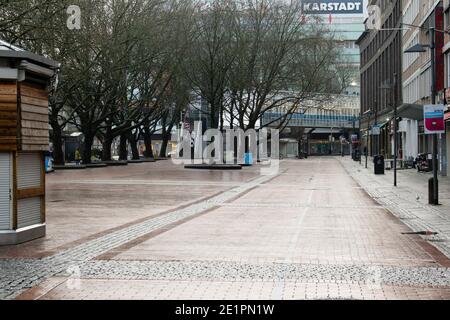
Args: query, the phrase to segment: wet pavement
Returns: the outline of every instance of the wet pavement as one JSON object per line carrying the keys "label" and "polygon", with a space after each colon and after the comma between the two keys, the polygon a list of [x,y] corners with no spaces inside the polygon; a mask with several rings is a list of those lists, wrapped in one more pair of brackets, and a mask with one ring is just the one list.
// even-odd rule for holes
{"label": "wet pavement", "polygon": [[40,258],[49,256],[105,234],[110,233],[129,224],[133,224],[152,216],[171,211],[183,205],[189,204],[222,192],[256,176],[258,170],[248,170],[244,172],[212,172],[190,171],[172,165],[170,161],[160,161],[156,163],[147,163],[130,165],[125,167],[112,167],[70,171],[58,171],[47,176],[47,237],[23,245],[7,247],[0,247],[0,258]]}
{"label": "wet pavement", "polygon": [[48,237],[15,247],[0,247],[0,297],[24,299],[450,299],[450,261],[428,238],[402,234],[412,229],[384,203],[369,196],[366,186],[353,175],[350,165],[337,158],[322,157],[305,160],[284,160],[277,176],[261,176],[258,166],[236,171],[208,171],[186,170],[167,161],[118,167],[56,172],[48,177]]}

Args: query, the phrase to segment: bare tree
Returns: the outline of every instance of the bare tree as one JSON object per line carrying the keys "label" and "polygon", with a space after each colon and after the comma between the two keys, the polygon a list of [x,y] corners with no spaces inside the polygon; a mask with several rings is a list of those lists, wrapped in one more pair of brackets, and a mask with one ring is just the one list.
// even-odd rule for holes
{"label": "bare tree", "polygon": [[233,1],[225,0],[214,0],[209,3],[202,6],[198,5],[197,10],[194,16],[194,23],[192,44],[187,52],[187,64],[185,64],[185,74],[192,86],[192,90],[206,101],[209,105],[209,109],[208,113],[211,127],[218,128],[219,124],[219,114],[223,111],[225,93],[228,87],[228,75],[235,58],[236,44],[234,37],[235,22],[237,7]]}
{"label": "bare tree", "polygon": [[133,152],[133,158],[138,158],[137,141],[144,135],[147,156],[151,156],[151,135],[155,132],[157,123],[162,124],[163,142],[162,155],[164,155],[172,128],[180,121],[180,114],[186,107],[192,95],[197,95],[207,102],[210,127],[223,129],[225,123],[243,128],[257,128],[266,113],[280,114],[265,125],[286,126],[294,114],[303,112],[312,106],[319,106],[329,100],[332,93],[339,93],[346,82],[346,69],[336,63],[339,53],[331,34],[324,29],[304,22],[301,17],[300,1],[254,0],[237,1],[225,0],[213,0],[206,3],[195,0],[77,0],[82,12],[82,30],[69,30],[66,25],[68,0],[46,0],[24,1],[1,1],[0,36],[8,41],[61,62],[58,85],[52,89],[50,103],[50,118],[56,163],[63,163],[62,144],[63,132],[68,125],[75,126],[83,135],[83,161],[90,163],[94,138],[99,138],[103,145],[103,160],[111,160],[111,146],[114,139],[121,137],[120,158],[127,159],[129,144]]}
{"label": "bare tree", "polygon": [[55,21],[59,21],[65,11],[67,1],[63,0],[8,0],[2,0],[0,3],[0,37],[4,40],[19,46],[27,46],[31,44],[38,53],[42,52],[38,48],[40,43],[44,47],[47,40],[52,39],[48,31],[57,29]]}
{"label": "bare tree", "polygon": [[312,105],[319,106],[321,102],[329,99],[329,95],[341,91],[343,84],[335,81],[338,71],[335,67],[339,53],[332,36],[327,30],[310,23],[306,24],[305,20],[301,18],[301,3],[297,1],[255,0],[242,2],[237,20],[239,24],[236,40],[239,48],[230,73],[230,83],[227,108],[230,122],[242,128],[253,128],[260,127],[262,117],[269,112],[279,115],[268,124],[275,124],[282,128],[296,112],[303,112]]}

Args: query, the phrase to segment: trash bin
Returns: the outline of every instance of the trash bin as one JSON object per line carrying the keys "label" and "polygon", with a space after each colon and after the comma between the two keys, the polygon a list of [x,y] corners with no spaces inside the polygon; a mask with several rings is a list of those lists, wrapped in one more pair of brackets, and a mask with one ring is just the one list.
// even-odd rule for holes
{"label": "trash bin", "polygon": [[385,173],[385,161],[384,156],[380,155],[376,155],[374,158],[374,173],[377,175],[384,175]]}
{"label": "trash bin", "polygon": [[361,159],[361,155],[359,150],[358,149],[354,149],[352,155],[353,160],[357,162],[359,162]]}
{"label": "trash bin", "polygon": [[[428,188],[429,200],[429,204],[432,205],[438,205],[438,203],[435,203],[434,194],[434,179],[433,177],[429,179]],[[438,187],[438,191],[439,193],[439,189]]]}
{"label": "trash bin", "polygon": [[53,168],[53,162],[54,160],[52,156],[46,154],[45,157],[45,165],[46,173],[49,173],[54,171]]}
{"label": "trash bin", "polygon": [[252,166],[253,164],[253,154],[251,153],[245,153],[244,158],[244,162],[245,166]]}

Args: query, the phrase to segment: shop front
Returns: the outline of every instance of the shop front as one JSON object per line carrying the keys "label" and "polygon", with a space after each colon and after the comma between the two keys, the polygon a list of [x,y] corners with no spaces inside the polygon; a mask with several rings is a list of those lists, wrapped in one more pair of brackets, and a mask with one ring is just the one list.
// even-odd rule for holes
{"label": "shop front", "polygon": [[447,110],[446,115],[445,113],[446,133],[445,139],[446,143],[446,166],[446,171],[448,174],[448,164],[450,157],[450,110]]}

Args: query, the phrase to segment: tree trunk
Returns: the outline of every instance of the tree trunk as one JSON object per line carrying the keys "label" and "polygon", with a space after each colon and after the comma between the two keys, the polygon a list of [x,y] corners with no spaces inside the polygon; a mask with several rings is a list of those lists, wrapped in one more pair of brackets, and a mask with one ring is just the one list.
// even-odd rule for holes
{"label": "tree trunk", "polygon": [[102,161],[111,161],[112,157],[111,146],[112,148],[113,139],[110,137],[106,137],[106,135],[102,144]]}
{"label": "tree trunk", "polygon": [[144,157],[149,158],[154,158],[154,156],[152,146],[152,131],[148,127],[144,128],[144,140],[145,148]]}
{"label": "tree trunk", "polygon": [[128,160],[128,151],[127,138],[126,134],[122,134],[121,136],[120,134],[119,154],[119,159],[120,161],[124,161]]}
{"label": "tree trunk", "polygon": [[111,134],[111,128],[112,127],[108,126],[104,135],[104,138],[102,144],[102,161],[111,161],[112,157],[111,147],[114,139],[113,138]]}
{"label": "tree trunk", "polygon": [[218,112],[220,116],[220,108],[217,107],[218,103],[214,102],[216,101],[214,100],[210,102],[210,113],[209,117],[210,121],[210,128],[203,128],[203,130],[210,129],[218,129],[219,127],[219,118],[217,115]]}
{"label": "tree trunk", "polygon": [[219,127],[219,120],[215,113],[216,108],[215,110],[211,112],[210,121],[211,121],[210,128],[204,128],[204,130],[207,129],[218,129]]}
{"label": "tree trunk", "polygon": [[230,129],[234,129],[234,105],[232,102],[230,109]]}
{"label": "tree trunk", "polygon": [[132,159],[135,160],[140,160],[139,150],[138,149],[138,145],[139,135],[136,136],[135,134],[131,133],[128,135],[128,139],[131,147],[132,153]]}
{"label": "tree trunk", "polygon": [[171,129],[170,127],[170,131],[164,131],[162,137],[163,138],[161,147],[160,156],[161,158],[165,158],[167,155],[167,151],[168,143],[171,138]]}
{"label": "tree trunk", "polygon": [[86,135],[85,133],[85,137],[83,147],[83,155],[82,160],[83,158],[83,164],[90,164],[91,162],[92,152],[92,148],[94,139],[94,135],[90,134]]}
{"label": "tree trunk", "polygon": [[63,146],[62,131],[60,126],[53,126],[52,124],[53,133],[52,137],[53,147],[53,154],[54,164],[57,165],[64,165],[65,163],[63,148]]}
{"label": "tree trunk", "polygon": [[53,152],[53,156],[54,164],[57,165],[64,165],[65,161],[63,149],[62,128],[60,124],[58,123],[57,114],[55,117],[53,113],[50,113],[49,117],[49,121],[52,128],[52,132]]}
{"label": "tree trunk", "polygon": [[223,104],[220,109],[220,132],[223,133],[224,131],[224,111]]}

